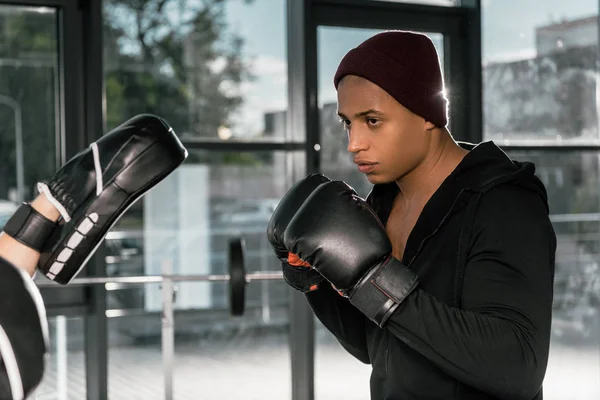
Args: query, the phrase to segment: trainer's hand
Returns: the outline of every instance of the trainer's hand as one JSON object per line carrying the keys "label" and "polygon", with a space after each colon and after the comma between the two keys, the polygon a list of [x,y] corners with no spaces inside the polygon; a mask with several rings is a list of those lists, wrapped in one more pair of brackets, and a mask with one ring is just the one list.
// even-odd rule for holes
{"label": "trainer's hand", "polygon": [[314,191],[290,221],[284,234],[284,243],[288,251],[296,255],[315,269],[367,316],[381,326],[385,323],[398,304],[413,290],[417,283],[417,278],[415,274],[392,256],[392,246],[384,227],[374,211],[370,207],[349,185],[339,181],[332,181],[322,185]]}

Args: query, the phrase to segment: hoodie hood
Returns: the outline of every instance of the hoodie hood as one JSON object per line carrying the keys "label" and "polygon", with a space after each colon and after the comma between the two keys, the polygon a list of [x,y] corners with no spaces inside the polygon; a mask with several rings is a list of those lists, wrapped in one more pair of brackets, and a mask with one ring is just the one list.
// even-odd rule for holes
{"label": "hoodie hood", "polygon": [[[428,231],[432,229],[452,211],[458,211],[464,202],[459,200],[463,192],[475,192],[484,193],[501,184],[513,184],[534,192],[541,198],[546,207],[547,212],[549,212],[547,193],[542,181],[535,175],[536,168],[533,163],[513,160],[491,140],[477,144],[458,142],[460,146],[470,151],[457,167],[446,179],[434,194],[426,205],[419,219],[422,223],[416,225]],[[400,190],[394,181],[390,183],[375,185],[368,197],[368,201],[376,211],[381,220],[385,223],[389,215],[394,199]]]}
{"label": "hoodie hood", "polygon": [[460,146],[470,151],[451,175],[455,178],[455,183],[463,189],[484,192],[501,184],[508,183],[536,192],[544,202],[549,213],[547,192],[541,180],[535,175],[536,169],[533,162],[513,160],[491,140],[477,145],[459,141]]}

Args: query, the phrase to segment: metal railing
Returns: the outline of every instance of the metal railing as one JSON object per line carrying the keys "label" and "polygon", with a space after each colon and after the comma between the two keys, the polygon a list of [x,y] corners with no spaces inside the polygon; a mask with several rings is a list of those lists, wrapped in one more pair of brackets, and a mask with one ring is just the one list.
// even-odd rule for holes
{"label": "metal railing", "polygon": [[[67,285],[74,286],[107,285],[115,286],[143,285],[151,283],[162,283],[161,320],[161,351],[163,362],[165,400],[172,400],[174,391],[173,380],[175,341],[174,307],[175,299],[175,282],[194,282],[205,281],[214,282],[231,280],[229,274],[220,275],[161,275],[118,277],[97,277],[75,278]],[[246,274],[246,283],[255,280],[283,280],[282,272],[257,272]],[[61,288],[65,287],[49,282],[37,282],[38,287]]]}

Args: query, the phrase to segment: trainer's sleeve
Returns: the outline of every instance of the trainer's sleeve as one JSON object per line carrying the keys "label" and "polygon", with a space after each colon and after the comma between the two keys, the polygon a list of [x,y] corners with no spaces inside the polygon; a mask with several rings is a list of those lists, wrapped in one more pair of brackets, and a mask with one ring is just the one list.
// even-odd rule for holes
{"label": "trainer's sleeve", "polygon": [[456,379],[467,385],[502,399],[531,400],[541,388],[548,360],[553,295],[554,262],[556,238],[544,206],[537,195],[522,192],[512,187],[498,188],[482,197],[472,235],[471,249],[464,275],[461,309],[450,307],[423,290],[418,288],[405,298],[389,320],[386,329]]}
{"label": "trainer's sleeve", "polygon": [[48,328],[45,309],[41,295],[37,287],[29,275],[0,257],[0,399],[20,400],[27,399],[37,387],[41,381],[44,373],[46,354],[48,346]]}

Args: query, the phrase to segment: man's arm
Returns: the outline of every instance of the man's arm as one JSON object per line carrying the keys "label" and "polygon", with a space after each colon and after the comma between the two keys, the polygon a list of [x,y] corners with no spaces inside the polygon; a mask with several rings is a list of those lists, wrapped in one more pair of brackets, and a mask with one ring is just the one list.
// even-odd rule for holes
{"label": "man's arm", "polygon": [[539,391],[544,377],[548,358],[553,292],[554,260],[556,238],[540,199],[533,195],[524,194],[513,187],[502,187],[483,198],[477,215],[487,224],[475,223],[472,245],[465,273],[463,286],[462,309],[456,309],[440,302],[424,291],[417,288],[405,298],[389,320],[386,327],[396,336],[456,379],[468,385],[501,398],[530,400]]}
{"label": "man's arm", "polygon": [[369,364],[370,360],[368,352],[366,336],[366,324],[371,322],[345,298],[341,296],[327,283],[323,282],[320,286],[318,290],[306,293],[308,301],[316,316],[323,324],[337,339],[344,348],[352,355],[365,364]]}

